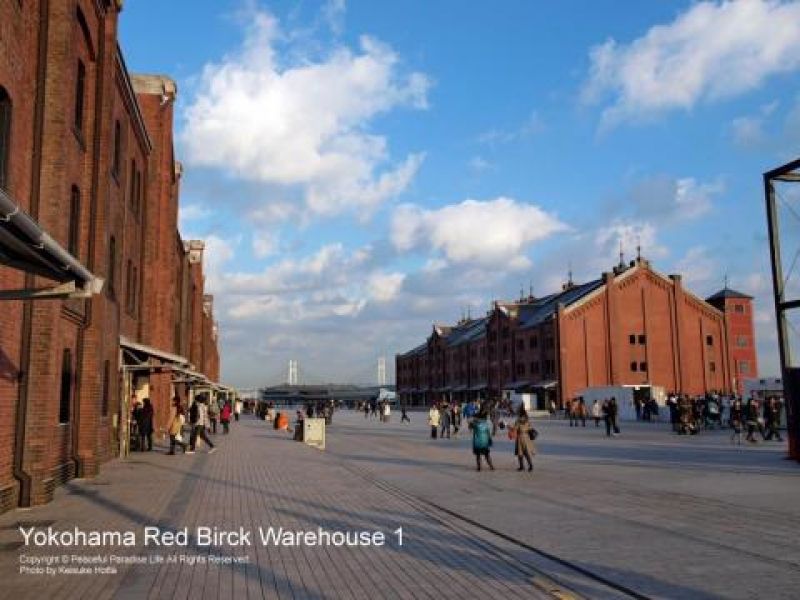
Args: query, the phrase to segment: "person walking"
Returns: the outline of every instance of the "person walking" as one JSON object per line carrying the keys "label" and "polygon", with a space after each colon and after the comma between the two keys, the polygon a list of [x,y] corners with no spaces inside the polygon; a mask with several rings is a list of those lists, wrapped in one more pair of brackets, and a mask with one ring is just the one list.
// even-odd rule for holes
{"label": "person walking", "polygon": [[220,414],[220,421],[222,425],[223,429],[223,434],[229,434],[229,427],[232,410],[230,402],[225,402]]}
{"label": "person walking", "polygon": [[773,397],[767,401],[767,403],[765,420],[767,432],[765,437],[765,441],[773,440],[773,436],[779,442],[783,441],[779,431],[781,411],[781,405],[777,398]]}
{"label": "person walking", "polygon": [[215,435],[217,431],[217,423],[219,408],[216,398],[212,396],[206,406],[207,411],[207,415],[210,423],[211,433]]}
{"label": "person walking", "polygon": [[235,419],[238,423],[240,415],[242,411],[242,402],[241,400],[237,398],[234,403],[233,408],[233,413]]}
{"label": "person walking", "polygon": [[460,403],[456,402],[453,406],[451,410],[451,421],[453,428],[453,434],[457,439],[461,424],[461,410]]}
{"label": "person walking", "polygon": [[609,402],[609,411],[611,426],[614,435],[616,436],[620,434],[620,431],[618,423],[618,413],[619,415],[618,405],[615,397],[613,395]]}
{"label": "person walking", "polygon": [[760,425],[758,421],[759,417],[758,412],[759,407],[758,402],[755,398],[751,398],[748,403],[746,409],[746,418],[747,432],[746,441],[753,443],[757,443],[755,436],[755,431]]}
{"label": "person walking", "polygon": [[368,419],[369,415],[370,407],[368,402],[364,402],[363,408],[364,414],[364,418],[367,419]]}
{"label": "person walking", "polygon": [[[586,427],[587,409],[585,402],[583,397],[582,396],[578,398],[577,413],[578,411],[577,417],[582,422],[582,427]],[[576,428],[577,426],[577,419],[576,420]]]}
{"label": "person walking", "polygon": [[382,414],[383,422],[387,424],[390,420],[391,409],[388,401],[384,401],[383,407],[382,410]]}
{"label": "person walking", "polygon": [[742,432],[744,417],[744,412],[741,400],[737,398],[731,406],[730,409],[730,413],[729,422],[732,429],[730,440],[733,445],[735,440],[736,445],[741,445],[742,439]]}
{"label": "person walking", "polygon": [[593,402],[591,409],[592,415],[593,420],[594,418],[595,426],[599,428],[599,423],[601,419],[602,415],[601,406],[596,398]]}
{"label": "person walking", "polygon": [[517,470],[522,472],[523,468],[523,458],[527,461],[529,473],[533,468],[531,454],[535,454],[535,448],[533,443],[534,431],[531,424],[523,403],[521,404],[515,421],[514,428],[516,433],[515,440],[515,454],[518,460],[519,466]]}
{"label": "person walking", "polygon": [[152,451],[153,441],[152,442],[153,432],[153,417],[154,413],[150,398],[144,398],[142,407],[137,415],[137,426],[140,440],[139,445],[140,451],[145,451],[145,444],[147,451]]}
{"label": "person walking", "polygon": [[569,422],[569,427],[577,427],[578,423],[578,402],[577,398],[573,398],[568,404]]}
{"label": "person walking", "polygon": [[210,422],[208,409],[203,398],[196,398],[190,409],[190,422],[193,427],[192,433],[190,439],[190,450],[186,453],[194,454],[198,437],[204,441],[209,447],[209,455],[216,450],[215,446],[208,436],[207,431]]}
{"label": "person walking", "polygon": [[491,470],[494,470],[490,455],[490,450],[492,443],[491,429],[487,419],[487,413],[481,410],[475,419],[470,422],[469,426],[472,431],[472,442],[473,450],[476,460],[476,467],[479,472],[481,469],[481,455],[485,458],[486,462]]}
{"label": "person walking", "polygon": [[405,404],[401,404],[401,423],[406,422],[411,423],[410,419],[407,414],[407,408]]}
{"label": "person walking", "polygon": [[451,413],[449,405],[445,403],[441,409],[441,420],[440,418],[441,425],[441,429],[440,436],[443,440],[446,436],[446,438],[450,439],[451,431]]}
{"label": "person walking", "polygon": [[182,439],[182,429],[186,419],[179,397],[175,396],[173,399],[173,413],[168,428],[168,433],[170,437],[170,446],[169,455],[175,455],[175,446],[179,445],[185,454],[188,446]]}
{"label": "person walking", "polygon": [[431,439],[437,439],[437,435],[440,421],[440,415],[438,407],[434,403],[431,407],[428,414],[428,423],[431,428]]}

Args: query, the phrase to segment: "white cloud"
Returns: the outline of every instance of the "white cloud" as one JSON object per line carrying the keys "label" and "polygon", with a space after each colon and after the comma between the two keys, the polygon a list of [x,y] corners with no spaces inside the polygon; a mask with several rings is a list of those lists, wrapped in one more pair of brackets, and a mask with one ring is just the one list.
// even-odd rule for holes
{"label": "white cloud", "polygon": [[491,169],[492,165],[491,163],[480,156],[475,156],[469,160],[468,165],[471,170],[476,173],[481,173]]}
{"label": "white cloud", "polygon": [[709,253],[707,248],[703,246],[695,246],[688,249],[684,256],[675,263],[673,271],[682,275],[685,285],[697,288],[698,293],[712,292],[713,287],[721,287],[722,277],[719,264]]}
{"label": "white cloud", "polygon": [[[426,108],[430,81],[423,73],[400,74],[400,58],[390,47],[369,36],[361,36],[358,50],[337,45],[323,57],[285,65],[278,46],[285,38],[276,19],[267,12],[255,11],[251,15],[242,49],[218,62],[205,65],[194,97],[189,100],[182,137],[191,165],[224,168],[243,178],[281,187],[299,194],[307,209],[314,214],[333,214],[353,209],[362,215],[406,189],[422,162],[423,154],[411,154],[392,165],[386,137],[368,131],[372,119],[399,107]],[[344,4],[333,2],[334,14]]]}
{"label": "white cloud", "polygon": [[734,141],[738,146],[747,148],[761,145],[766,140],[766,135],[763,129],[763,118],[750,116],[748,117],[741,117],[733,119],[731,126],[732,134]]}
{"label": "white cloud", "polygon": [[241,238],[237,238],[232,240],[227,240],[216,235],[209,235],[204,238],[205,247],[204,250],[204,273],[206,277],[206,286],[210,293],[218,293],[224,291],[224,286],[220,284],[226,265],[232,260],[235,255],[236,249],[240,243]]}
{"label": "white cloud", "polygon": [[742,0],[734,2],[697,2],[669,24],[654,26],[644,35],[628,44],[621,44],[612,39],[590,50],[591,72],[583,91],[584,100],[598,103],[608,98],[610,103],[603,115],[604,125],[611,126],[623,120],[638,120],[676,109],[690,109],[699,102],[735,96],[759,87],[770,75],[792,71],[800,67],[800,2],[784,2],[772,0]]}
{"label": "white cloud", "polygon": [[397,208],[392,219],[392,242],[398,250],[405,251],[415,248],[430,248],[442,252],[448,261],[459,263],[471,262],[475,264],[521,268],[529,266],[529,261],[524,255],[525,250],[532,244],[559,232],[566,231],[567,227],[553,215],[532,204],[521,203],[511,198],[500,197],[489,201],[466,200],[458,204],[448,205],[438,209],[428,210],[412,205],[404,205]]}
{"label": "white cloud", "polygon": [[490,146],[494,146],[498,144],[509,143],[529,138],[544,131],[545,125],[538,112],[532,111],[525,121],[513,129],[504,129],[494,128],[484,132],[477,137],[479,142]]}
{"label": "white cloud", "polygon": [[279,243],[279,239],[277,235],[270,232],[256,231],[253,235],[252,243],[254,255],[258,258],[265,258],[274,254],[278,251]]}
{"label": "white cloud", "polygon": [[213,214],[213,211],[209,208],[205,206],[197,204],[181,204],[179,207],[179,218],[181,222],[196,220],[207,218]]}
{"label": "white cloud", "polygon": [[698,182],[693,178],[683,178],[677,180],[676,184],[675,201],[678,218],[687,220],[695,219],[708,213],[712,207],[712,198],[723,191],[724,185],[719,181],[702,184]]}
{"label": "white cloud", "polygon": [[655,176],[640,181],[631,192],[631,199],[634,204],[634,212],[637,217],[648,219],[657,219],[662,223],[673,224],[693,220],[705,215],[712,210],[714,199],[723,193],[725,189],[724,181],[720,178],[709,182],[701,182],[692,177],[676,178],[661,176]]}
{"label": "white cloud", "polygon": [[594,236],[593,252],[599,265],[611,265],[619,262],[620,246],[628,260],[634,257],[637,246],[642,247],[642,253],[648,258],[662,258],[668,256],[668,250],[657,241],[657,230],[651,223],[620,220],[616,220],[609,224],[596,230]]}
{"label": "white cloud", "polygon": [[402,273],[391,273],[375,272],[369,278],[367,284],[369,296],[377,302],[388,302],[395,298],[401,290],[403,282],[406,276]]}

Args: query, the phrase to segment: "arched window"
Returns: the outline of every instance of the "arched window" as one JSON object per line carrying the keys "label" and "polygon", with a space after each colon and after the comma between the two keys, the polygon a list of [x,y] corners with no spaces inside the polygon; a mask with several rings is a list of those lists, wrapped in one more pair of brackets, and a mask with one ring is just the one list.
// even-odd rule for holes
{"label": "arched window", "polygon": [[0,188],[7,189],[8,185],[8,166],[10,151],[11,119],[11,100],[5,88],[0,86]]}
{"label": "arched window", "polygon": [[80,192],[77,186],[73,185],[71,189],[68,232],[68,236],[67,240],[69,253],[77,257],[79,252],[80,238]]}

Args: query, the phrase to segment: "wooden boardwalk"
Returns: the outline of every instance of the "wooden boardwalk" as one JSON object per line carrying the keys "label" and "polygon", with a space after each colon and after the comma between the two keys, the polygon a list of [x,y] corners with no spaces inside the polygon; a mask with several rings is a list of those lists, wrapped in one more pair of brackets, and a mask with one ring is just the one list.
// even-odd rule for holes
{"label": "wooden boardwalk", "polygon": [[[297,598],[421,598],[565,597],[548,593],[552,584],[515,558],[511,550],[488,544],[478,534],[370,480],[340,458],[297,443],[247,415],[232,426],[230,435],[216,434],[217,452],[209,456],[201,442],[196,455],[167,456],[162,448],[107,465],[97,480],[73,481],[59,490],[53,503],[42,507],[0,515],[0,586],[2,598]],[[55,548],[22,546],[18,526],[49,526],[57,530],[134,530],[139,545],[131,548]],[[117,565],[115,574],[20,574],[21,560],[52,555],[109,556],[143,556],[156,561],[172,555],[187,562]],[[257,528],[270,526],[293,530],[382,531],[388,542],[382,547],[297,546],[293,547],[262,546]],[[165,548],[143,547],[142,528],[148,524],[168,531],[194,530],[202,526],[252,531],[252,546],[232,547],[225,544]],[[241,561],[228,564],[214,564],[212,556]],[[393,531],[403,527],[403,545],[399,545]]]}

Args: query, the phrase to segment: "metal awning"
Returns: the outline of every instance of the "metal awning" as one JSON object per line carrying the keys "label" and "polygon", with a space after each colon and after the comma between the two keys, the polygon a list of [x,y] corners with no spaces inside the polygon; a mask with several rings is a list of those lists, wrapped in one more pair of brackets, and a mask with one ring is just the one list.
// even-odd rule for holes
{"label": "metal awning", "polygon": [[558,380],[549,380],[547,381],[532,383],[530,385],[531,388],[540,388],[547,389],[555,387],[559,384]]}
{"label": "metal awning", "polygon": [[[142,354],[148,357],[154,357],[171,364],[178,366],[191,368],[192,367],[187,358],[177,355],[149,346],[135,342],[124,336],[120,336],[120,347],[127,350]],[[144,366],[149,363],[140,363],[140,366]]]}
{"label": "metal awning", "polygon": [[502,385],[504,390],[512,390],[516,391],[523,388],[532,387],[530,381],[515,381],[510,383]]}
{"label": "metal awning", "polygon": [[476,384],[469,387],[469,391],[480,391],[488,388],[486,383],[482,383],[480,384]]}
{"label": "metal awning", "polygon": [[39,224],[19,207],[19,205],[0,187],[0,264],[50,279],[61,284],[51,288],[8,290],[0,291],[0,299],[27,299],[60,297],[87,298],[102,291],[104,280],[94,275],[41,228]]}

